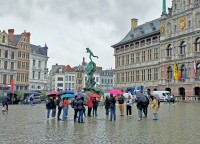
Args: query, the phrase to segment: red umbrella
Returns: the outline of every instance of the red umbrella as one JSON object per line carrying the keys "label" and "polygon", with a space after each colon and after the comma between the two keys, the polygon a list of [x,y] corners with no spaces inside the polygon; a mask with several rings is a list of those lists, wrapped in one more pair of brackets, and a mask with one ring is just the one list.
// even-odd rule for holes
{"label": "red umbrella", "polygon": [[124,93],[120,90],[118,89],[117,89],[112,89],[109,91],[107,92],[114,95],[120,95]]}
{"label": "red umbrella", "polygon": [[57,91],[53,91],[49,93],[48,94],[49,97],[53,96],[57,96],[58,94],[58,92]]}
{"label": "red umbrella", "polygon": [[93,93],[95,94],[92,94],[91,93],[90,98],[100,98],[101,96],[100,95]]}

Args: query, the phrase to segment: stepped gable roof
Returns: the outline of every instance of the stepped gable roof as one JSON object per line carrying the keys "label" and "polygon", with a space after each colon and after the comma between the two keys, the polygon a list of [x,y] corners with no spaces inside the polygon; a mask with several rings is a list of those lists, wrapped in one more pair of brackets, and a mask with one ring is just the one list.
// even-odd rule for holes
{"label": "stepped gable roof", "polygon": [[160,32],[160,18],[154,20],[152,21],[144,23],[146,24],[139,25],[139,26],[135,28],[130,30],[128,34],[119,42],[113,45],[112,46],[112,47],[116,47],[138,39],[149,36],[150,35]]}
{"label": "stepped gable roof", "polygon": [[34,53],[42,55],[47,56],[47,51],[48,47],[44,46],[46,47],[37,46],[32,44],[30,44],[31,52]]}

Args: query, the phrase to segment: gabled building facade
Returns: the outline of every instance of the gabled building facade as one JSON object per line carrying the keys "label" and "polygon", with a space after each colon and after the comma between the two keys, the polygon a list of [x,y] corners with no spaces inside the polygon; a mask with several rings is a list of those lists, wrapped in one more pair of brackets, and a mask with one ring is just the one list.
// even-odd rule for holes
{"label": "gabled building facade", "polygon": [[7,34],[5,31],[1,32],[0,30],[0,90],[6,90],[3,88],[9,88],[10,86],[10,81],[13,80],[15,81],[16,80],[17,70],[17,49],[13,43],[11,42],[12,38],[12,36],[13,35],[9,34],[15,31],[13,29],[9,29]]}
{"label": "gabled building facade", "polygon": [[31,44],[30,47],[31,47],[30,62],[30,67],[29,84],[29,89],[32,90],[47,90],[48,76],[48,70],[47,66],[48,58],[48,48],[46,44],[45,45],[44,47],[38,46]]}

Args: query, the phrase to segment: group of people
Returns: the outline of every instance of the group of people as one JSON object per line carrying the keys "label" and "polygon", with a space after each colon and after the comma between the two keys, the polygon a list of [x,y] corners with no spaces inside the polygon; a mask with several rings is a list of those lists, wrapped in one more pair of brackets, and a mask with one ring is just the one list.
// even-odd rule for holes
{"label": "group of people", "polygon": [[[156,120],[158,119],[158,112],[160,105],[160,103],[159,98],[153,95],[149,95],[149,96],[146,95],[141,92],[137,92],[136,95],[136,99],[132,99],[129,95],[127,99],[122,95],[118,96],[114,96],[110,93],[110,97],[106,97],[104,102],[105,106],[105,111],[106,116],[110,116],[109,119],[110,121],[114,120],[115,122],[116,118],[116,102],[118,102],[119,112],[120,110],[120,116],[124,116],[124,106],[126,106],[126,115],[131,117],[132,113],[132,106],[135,101],[138,111],[138,121],[141,121],[142,119],[147,117],[148,111],[148,107],[150,103],[150,98],[151,100],[151,106],[153,110],[153,119]],[[88,117],[97,117],[97,111],[99,104],[99,102],[96,97],[89,97],[89,99],[85,100],[84,97],[80,97],[76,96],[75,97],[71,102],[68,98],[61,99],[60,97],[49,97],[49,98],[46,104],[47,112],[47,119],[50,119],[50,111],[52,111],[52,117],[55,118],[56,114],[56,108],[57,110],[57,120],[60,121],[60,120],[65,121],[67,120],[69,106],[71,105],[71,106],[74,110],[74,122],[76,122],[78,118],[78,123],[84,123],[84,118],[86,115],[86,106],[88,107],[87,114]],[[60,118],[61,112],[63,112],[62,117],[62,119]],[[144,112],[144,116],[142,117],[142,116]]]}

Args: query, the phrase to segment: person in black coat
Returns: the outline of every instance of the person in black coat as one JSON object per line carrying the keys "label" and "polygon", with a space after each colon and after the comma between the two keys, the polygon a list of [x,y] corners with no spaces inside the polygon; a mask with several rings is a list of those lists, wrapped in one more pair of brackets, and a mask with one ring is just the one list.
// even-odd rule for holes
{"label": "person in black coat", "polygon": [[47,119],[51,118],[50,117],[50,115],[51,109],[52,111],[55,107],[56,106],[54,101],[53,98],[49,98],[46,105],[47,113]]}
{"label": "person in black coat", "polygon": [[92,102],[93,102],[93,118],[95,114],[95,117],[97,117],[97,115],[98,101],[96,99],[96,97],[95,97]]}

